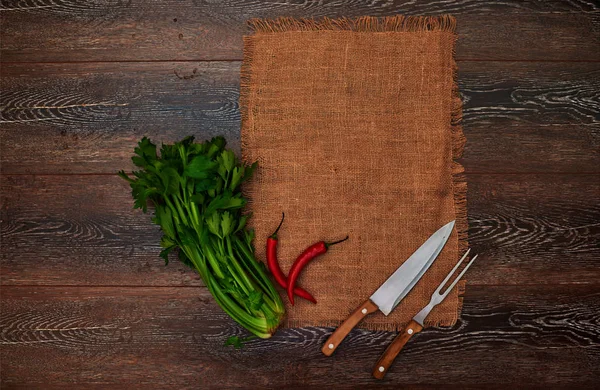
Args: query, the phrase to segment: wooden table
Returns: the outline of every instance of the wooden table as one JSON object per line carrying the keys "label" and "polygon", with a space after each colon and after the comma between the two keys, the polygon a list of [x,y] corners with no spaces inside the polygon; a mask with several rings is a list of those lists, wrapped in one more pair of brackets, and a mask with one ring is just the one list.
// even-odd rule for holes
{"label": "wooden table", "polygon": [[[569,386],[587,389],[600,384],[600,18],[598,3],[584,0],[426,1],[173,1],[100,0],[92,2],[45,0],[6,0],[1,5],[1,296],[1,387],[52,388],[106,388],[353,387],[415,385],[449,387]],[[395,333],[355,330],[333,359],[321,356],[320,347],[331,328],[285,329],[268,341],[252,341],[239,351],[223,345],[226,337],[244,332],[221,312],[194,273],[175,263],[165,267],[158,257],[160,233],[147,216],[132,210],[128,185],[113,174],[120,169],[131,169],[130,154],[141,135],[168,142],[193,133],[200,139],[224,133],[232,146],[239,150],[239,72],[246,18],[286,15],[301,17],[383,15],[396,14],[455,14],[460,37],[457,50],[460,87],[464,102],[464,128],[468,141],[463,162],[467,170],[470,244],[481,257],[470,270],[462,317],[455,327],[427,329],[409,344],[382,383],[371,378],[371,367]]]}

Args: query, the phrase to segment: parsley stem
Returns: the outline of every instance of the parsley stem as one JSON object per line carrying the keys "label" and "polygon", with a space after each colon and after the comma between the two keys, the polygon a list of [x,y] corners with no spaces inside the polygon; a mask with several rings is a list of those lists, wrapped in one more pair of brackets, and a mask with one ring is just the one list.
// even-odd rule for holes
{"label": "parsley stem", "polygon": [[235,269],[235,270],[243,281],[245,286],[248,290],[252,291],[256,290],[255,286],[250,280],[247,274],[243,270],[232,250],[231,246],[231,242],[228,236],[225,240],[227,247],[229,258]]}
{"label": "parsley stem", "polygon": [[223,279],[225,277],[222,271],[219,266],[218,261],[215,256],[212,250],[211,245],[207,245],[204,247],[204,251],[208,260],[208,261],[215,273],[219,279]]}
{"label": "parsley stem", "polygon": [[173,199],[174,203],[181,218],[181,219],[185,225],[188,225],[186,214],[181,205],[182,202],[179,196],[180,195],[177,195],[173,197]]}

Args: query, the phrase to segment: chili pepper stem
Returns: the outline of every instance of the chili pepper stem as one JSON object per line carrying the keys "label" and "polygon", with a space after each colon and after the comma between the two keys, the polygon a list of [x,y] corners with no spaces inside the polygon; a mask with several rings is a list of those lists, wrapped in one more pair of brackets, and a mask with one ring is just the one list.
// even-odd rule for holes
{"label": "chili pepper stem", "polygon": [[349,238],[348,234],[345,238],[340,240],[329,243],[325,242],[325,244],[326,248],[330,248],[329,247],[340,243],[345,241],[349,239]]}
{"label": "chili pepper stem", "polygon": [[270,237],[270,238],[277,239],[277,234],[281,227],[284,221],[285,215],[284,211],[283,213],[282,211],[282,218],[280,222],[280,223],[275,231]]}

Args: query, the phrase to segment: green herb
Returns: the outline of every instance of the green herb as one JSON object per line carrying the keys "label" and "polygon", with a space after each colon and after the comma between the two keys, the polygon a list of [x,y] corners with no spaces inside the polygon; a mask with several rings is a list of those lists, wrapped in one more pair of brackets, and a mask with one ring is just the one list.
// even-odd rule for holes
{"label": "green herb", "polygon": [[240,162],[232,151],[225,149],[226,143],[222,136],[203,143],[195,143],[191,136],[173,144],[163,144],[158,155],[156,146],[145,136],[139,143],[132,161],[141,170],[133,172],[132,178],[121,170],[118,175],[130,183],[135,208],[139,208],[146,212],[149,204],[154,206],[154,222],[161,227],[163,234],[160,244],[163,249],[160,254],[167,264],[171,252],[176,250],[180,261],[197,271],[221,308],[236,321],[256,336],[263,338],[271,337],[284,315],[284,307],[280,297],[267,275],[263,264],[256,260],[252,244],[253,232],[245,228],[248,215],[241,214],[246,202],[239,189],[240,184],[250,177],[257,163],[247,166]]}
{"label": "green herb", "polygon": [[255,338],[257,336],[252,335],[244,338],[241,338],[237,336],[232,336],[227,339],[225,343],[225,346],[232,346],[236,349],[239,349],[243,347],[245,343]]}

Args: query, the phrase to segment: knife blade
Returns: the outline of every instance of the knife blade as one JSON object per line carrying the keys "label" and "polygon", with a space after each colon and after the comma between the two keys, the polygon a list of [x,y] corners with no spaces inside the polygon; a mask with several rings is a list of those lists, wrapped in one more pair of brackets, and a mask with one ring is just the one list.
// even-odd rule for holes
{"label": "knife blade", "polygon": [[436,231],[373,293],[370,298],[359,306],[333,333],[324,344],[322,351],[325,355],[330,356],[349,333],[365,316],[379,310],[387,316],[411,290],[429,268],[442,250],[451,234],[455,221],[451,221]]}
{"label": "knife blade", "polygon": [[427,270],[442,250],[454,227],[455,221],[452,221],[438,230],[407,259],[375,292],[370,298],[386,316],[393,310],[402,299],[406,296]]}

